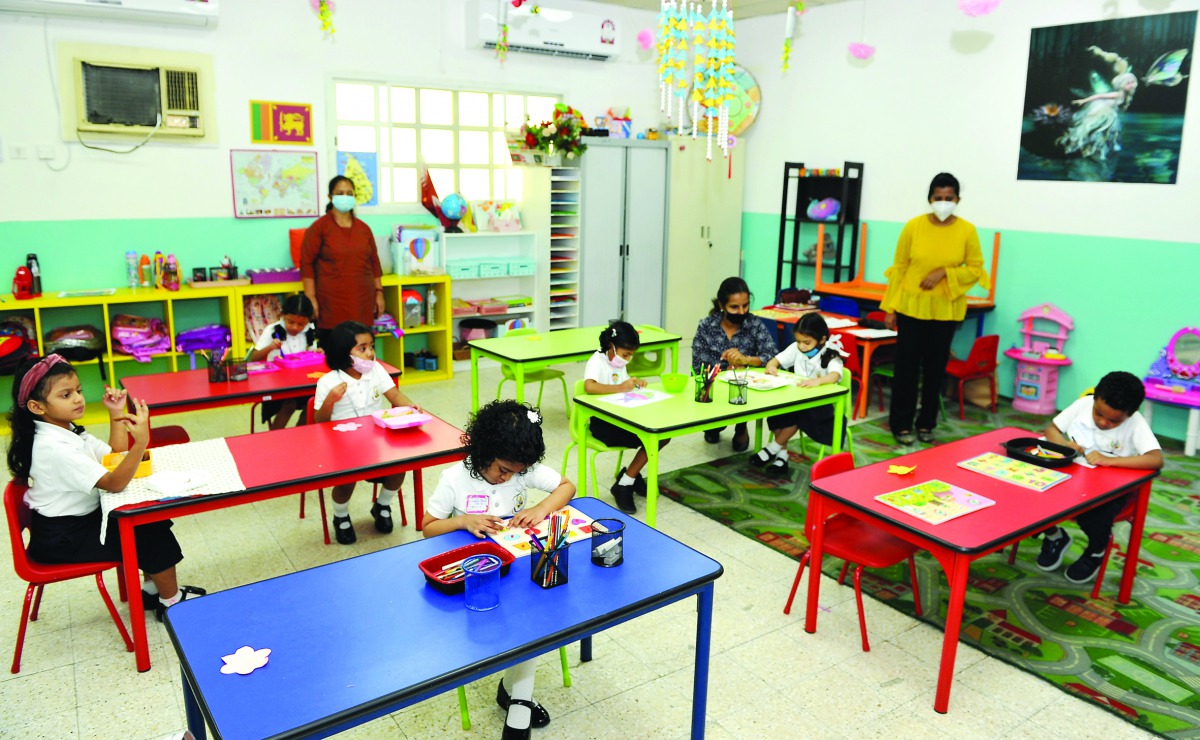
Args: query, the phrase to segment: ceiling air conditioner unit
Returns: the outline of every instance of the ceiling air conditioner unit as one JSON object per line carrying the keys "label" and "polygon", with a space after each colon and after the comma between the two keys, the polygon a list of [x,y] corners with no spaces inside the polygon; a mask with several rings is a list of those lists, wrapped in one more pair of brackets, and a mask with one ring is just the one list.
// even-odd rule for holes
{"label": "ceiling air conditioner unit", "polygon": [[212,28],[216,26],[219,13],[219,0],[0,0],[0,12],[78,17],[99,18],[116,21],[139,22]]}
{"label": "ceiling air conditioner unit", "polygon": [[513,8],[507,0],[496,2],[481,0],[476,4],[478,21],[476,46],[488,49],[496,49],[500,31],[499,13],[505,5],[508,28],[507,44],[509,52],[521,52],[606,62],[617,56],[619,45],[618,29],[613,19],[605,16],[539,6],[535,14],[530,4],[520,8]]}

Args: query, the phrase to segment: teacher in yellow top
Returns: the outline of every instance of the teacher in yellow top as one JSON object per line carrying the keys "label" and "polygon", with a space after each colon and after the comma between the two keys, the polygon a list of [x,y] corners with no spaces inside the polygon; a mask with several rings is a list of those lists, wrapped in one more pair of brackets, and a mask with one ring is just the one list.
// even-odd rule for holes
{"label": "teacher in yellow top", "polygon": [[928,199],[933,211],[906,222],[898,241],[893,264],[885,273],[888,283],[881,304],[887,328],[898,331],[889,426],[898,445],[911,445],[914,441],[914,413],[920,384],[920,412],[916,416],[916,439],[932,444],[951,342],[966,312],[966,292],[975,285],[988,286],[988,276],[984,270],[979,238],[974,225],[953,214],[960,199],[960,184],[950,173],[938,173],[929,185]]}

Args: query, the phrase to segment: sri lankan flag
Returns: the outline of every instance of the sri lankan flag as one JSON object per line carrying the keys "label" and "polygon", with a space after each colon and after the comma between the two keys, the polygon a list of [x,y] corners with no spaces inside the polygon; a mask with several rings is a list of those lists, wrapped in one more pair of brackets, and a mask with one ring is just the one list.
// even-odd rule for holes
{"label": "sri lankan flag", "polygon": [[250,109],[251,139],[253,143],[312,145],[313,141],[312,120],[312,106],[308,104],[286,103],[267,101],[250,101]]}

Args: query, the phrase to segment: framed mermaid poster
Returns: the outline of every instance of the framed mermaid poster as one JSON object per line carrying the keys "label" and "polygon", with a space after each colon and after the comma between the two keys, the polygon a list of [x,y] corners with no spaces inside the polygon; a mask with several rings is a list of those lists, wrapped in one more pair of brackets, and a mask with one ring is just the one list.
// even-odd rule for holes
{"label": "framed mermaid poster", "polygon": [[1017,176],[1018,180],[1058,180],[1088,182],[1124,182],[1174,184],[1177,179],[1188,90],[1195,45],[1197,11],[1189,11],[1032,29]]}

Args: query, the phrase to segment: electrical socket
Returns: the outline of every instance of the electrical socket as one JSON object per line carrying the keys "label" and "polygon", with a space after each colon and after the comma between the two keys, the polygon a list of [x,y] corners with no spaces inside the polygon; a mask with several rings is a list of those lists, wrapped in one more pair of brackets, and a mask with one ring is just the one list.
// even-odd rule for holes
{"label": "electrical socket", "polygon": [[41,160],[53,160],[56,158],[55,147],[52,145],[39,145],[37,148],[37,157]]}
{"label": "electrical socket", "polygon": [[12,144],[10,151],[11,158],[15,160],[26,159],[30,158],[30,147],[26,144]]}

